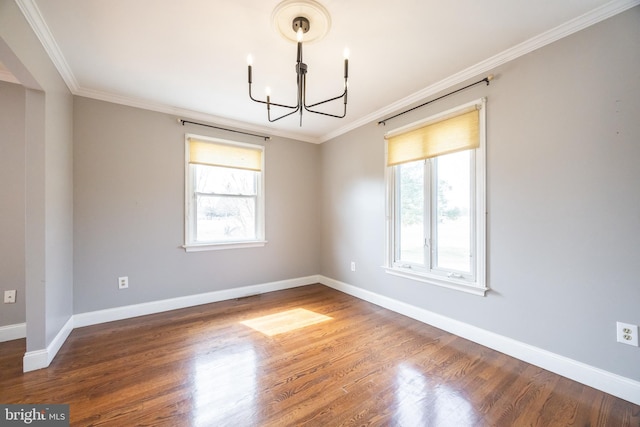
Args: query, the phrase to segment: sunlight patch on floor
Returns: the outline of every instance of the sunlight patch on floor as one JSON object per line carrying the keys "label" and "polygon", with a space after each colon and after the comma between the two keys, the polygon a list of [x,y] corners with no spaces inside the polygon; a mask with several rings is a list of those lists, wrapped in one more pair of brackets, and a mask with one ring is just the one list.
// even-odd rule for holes
{"label": "sunlight patch on floor", "polygon": [[302,308],[296,308],[269,315],[247,320],[241,323],[268,336],[272,336],[302,328],[308,326],[320,323],[329,320],[333,318]]}

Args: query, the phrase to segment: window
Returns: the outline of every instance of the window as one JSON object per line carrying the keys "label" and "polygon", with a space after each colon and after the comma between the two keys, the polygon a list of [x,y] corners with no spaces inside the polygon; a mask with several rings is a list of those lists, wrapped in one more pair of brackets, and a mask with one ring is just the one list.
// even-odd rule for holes
{"label": "window", "polygon": [[259,246],[264,245],[264,147],[260,146],[192,135],[186,135],[185,150],[186,167],[185,174],[185,250],[190,251]]}
{"label": "window", "polygon": [[485,100],[481,99],[411,125],[387,133],[387,161],[388,217],[387,256],[386,269],[388,273],[429,283],[482,295],[488,290],[485,284]]}

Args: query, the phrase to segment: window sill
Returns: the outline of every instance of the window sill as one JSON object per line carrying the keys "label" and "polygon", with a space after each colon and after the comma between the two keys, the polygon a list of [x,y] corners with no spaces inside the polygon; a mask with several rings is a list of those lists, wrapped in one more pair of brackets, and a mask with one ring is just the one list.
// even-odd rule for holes
{"label": "window sill", "polygon": [[267,241],[247,241],[245,242],[239,242],[217,243],[195,244],[186,244],[181,247],[187,252],[196,252],[207,251],[220,250],[235,249],[257,247],[262,247],[266,245]]}
{"label": "window sill", "polygon": [[449,279],[438,276],[434,276],[415,272],[404,268],[392,267],[384,267],[387,274],[393,275],[413,280],[438,286],[456,290],[481,296],[485,296],[489,288],[482,286],[475,285],[462,281],[453,279]]}

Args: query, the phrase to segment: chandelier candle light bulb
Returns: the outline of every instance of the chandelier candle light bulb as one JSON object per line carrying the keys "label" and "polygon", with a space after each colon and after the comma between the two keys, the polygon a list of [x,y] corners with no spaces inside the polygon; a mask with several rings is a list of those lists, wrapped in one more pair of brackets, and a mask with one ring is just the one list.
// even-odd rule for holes
{"label": "chandelier candle light bulb", "polygon": [[302,28],[299,28],[297,32],[297,62],[300,63],[302,62],[302,42],[303,36]]}
{"label": "chandelier candle light bulb", "polygon": [[344,53],[344,78],[347,79],[348,77],[348,67],[349,49],[347,48],[345,48]]}

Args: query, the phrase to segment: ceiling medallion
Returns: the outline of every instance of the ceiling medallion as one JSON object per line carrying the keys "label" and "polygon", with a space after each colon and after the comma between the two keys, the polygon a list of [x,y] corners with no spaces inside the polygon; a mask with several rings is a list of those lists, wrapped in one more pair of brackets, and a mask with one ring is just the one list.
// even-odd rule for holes
{"label": "ceiling medallion", "polygon": [[304,41],[308,43],[320,40],[327,34],[331,26],[331,20],[328,11],[322,5],[315,1],[311,0],[285,0],[278,5],[274,10],[272,14],[272,24],[274,28],[281,36],[290,41],[297,42],[296,32],[291,31],[292,22],[295,18],[300,17],[306,18],[312,24],[310,29],[304,33]]}

